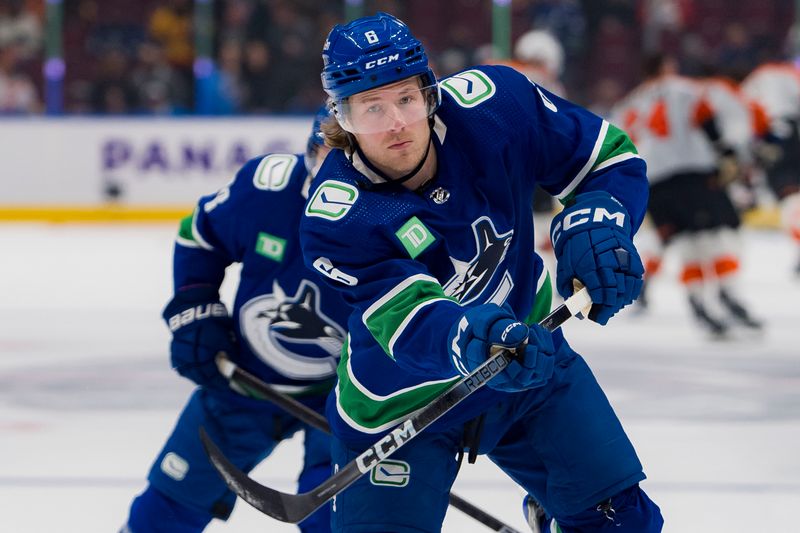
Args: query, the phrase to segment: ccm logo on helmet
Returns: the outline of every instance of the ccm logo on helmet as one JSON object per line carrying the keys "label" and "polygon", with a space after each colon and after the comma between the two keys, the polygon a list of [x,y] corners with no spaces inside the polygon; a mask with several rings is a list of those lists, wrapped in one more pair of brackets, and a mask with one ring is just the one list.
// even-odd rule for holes
{"label": "ccm logo on helmet", "polygon": [[377,66],[385,65],[385,64],[399,60],[399,53],[380,58],[376,60],[365,62],[365,69],[371,69]]}
{"label": "ccm logo on helmet", "polygon": [[620,227],[624,229],[625,218],[625,214],[621,212],[610,213],[606,208],[599,207],[592,209],[586,208],[582,209],[578,209],[566,215],[562,221],[560,221],[554,226],[551,237],[554,246],[563,231],[567,231],[574,227],[590,222],[598,223],[603,221],[604,219],[611,220]]}

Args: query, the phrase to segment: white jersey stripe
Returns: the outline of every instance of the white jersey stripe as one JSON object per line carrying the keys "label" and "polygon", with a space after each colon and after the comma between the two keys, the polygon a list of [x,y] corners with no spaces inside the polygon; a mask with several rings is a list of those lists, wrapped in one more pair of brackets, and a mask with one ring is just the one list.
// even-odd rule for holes
{"label": "white jersey stripe", "polygon": [[639,155],[631,152],[617,155],[597,165],[591,172],[595,172],[609,167],[613,165],[627,160],[641,157]]}

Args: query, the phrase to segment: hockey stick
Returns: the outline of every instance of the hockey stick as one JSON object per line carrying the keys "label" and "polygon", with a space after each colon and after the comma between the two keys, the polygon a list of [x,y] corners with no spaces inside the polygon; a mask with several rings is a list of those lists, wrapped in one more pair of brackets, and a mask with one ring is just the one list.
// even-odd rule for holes
{"label": "hockey stick", "polygon": [[[331,433],[330,425],[322,415],[288,395],[279,391],[274,387],[230,361],[224,353],[220,352],[215,359],[221,374],[227,378],[235,390],[240,391],[249,396],[269,401],[308,425],[328,434]],[[496,532],[513,533],[520,533],[515,529],[451,492],[449,499],[450,505]]]}
{"label": "hockey stick", "polygon": [[[348,487],[366,473],[370,471],[427,427],[485,384],[493,377],[505,369],[513,361],[513,354],[507,350],[500,349],[469,375],[459,380],[445,392],[402,422],[377,442],[314,489],[302,494],[283,493],[257,483],[229,462],[201,427],[200,436],[208,456],[230,489],[252,506],[265,514],[284,522],[297,523],[303,520],[329,500]],[[581,289],[538,324],[551,332],[571,317],[589,307],[592,303],[587,290]]]}

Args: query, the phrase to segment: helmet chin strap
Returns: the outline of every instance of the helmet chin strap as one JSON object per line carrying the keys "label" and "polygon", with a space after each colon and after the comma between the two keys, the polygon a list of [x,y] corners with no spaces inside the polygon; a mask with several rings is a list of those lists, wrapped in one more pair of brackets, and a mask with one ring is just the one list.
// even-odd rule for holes
{"label": "helmet chin strap", "polygon": [[363,163],[373,172],[385,180],[385,183],[369,183],[365,186],[370,189],[379,189],[402,184],[416,176],[423,166],[427,159],[429,154],[433,139],[432,138],[434,121],[429,117],[430,134],[425,153],[415,168],[408,173],[398,178],[391,178],[372,164],[360,148],[355,138],[350,132],[346,132],[351,148],[355,148],[351,152],[350,158],[352,163],[352,153],[357,152]]}

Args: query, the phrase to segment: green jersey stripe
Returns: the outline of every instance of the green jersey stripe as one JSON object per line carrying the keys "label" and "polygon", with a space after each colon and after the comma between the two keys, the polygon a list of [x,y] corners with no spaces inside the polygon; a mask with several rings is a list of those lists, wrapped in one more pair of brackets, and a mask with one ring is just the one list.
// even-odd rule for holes
{"label": "green jersey stripe", "polygon": [[410,321],[420,308],[434,301],[445,300],[456,301],[445,296],[442,288],[437,279],[427,275],[419,274],[405,279],[367,309],[362,316],[362,320],[379,344],[390,357],[394,358],[392,348]]}
{"label": "green jersey stripe", "polygon": [[189,215],[181,219],[178,234],[176,238],[177,243],[182,246],[192,248],[199,248],[199,244],[195,241],[192,232],[193,215]]}
{"label": "green jersey stripe", "polygon": [[461,376],[419,383],[419,385],[398,390],[389,395],[378,395],[368,390],[354,375],[351,363],[351,350],[348,336],[337,371],[339,379],[335,389],[338,413],[347,424],[361,432],[373,434],[392,428],[415,410],[424,405],[439,395]]}
{"label": "green jersey stripe", "polygon": [[[382,432],[395,426],[410,414],[428,403],[449,388],[460,376],[438,380],[424,382],[414,386],[398,390],[388,395],[375,394],[357,379],[353,370],[351,355],[350,339],[348,334],[342,353],[342,358],[337,369],[338,381],[335,389],[337,410],[341,418],[351,427],[363,433],[374,434]],[[540,321],[551,309],[553,291],[549,273],[544,270],[537,281],[537,289],[534,307],[526,320],[528,324]],[[424,303],[415,307],[423,307]]]}
{"label": "green jersey stripe", "polygon": [[[593,172],[611,165],[610,161],[624,155],[628,155],[627,159],[633,157],[639,157],[637,149],[626,133],[612,124],[609,124],[596,165],[590,170]],[[616,162],[622,161],[618,159]]]}
{"label": "green jersey stripe", "polygon": [[399,338],[406,329],[408,325],[417,313],[424,307],[438,301],[445,301],[454,302],[453,298],[443,297],[431,297],[415,306],[406,316],[397,328],[390,339],[386,348],[391,358],[394,359],[394,347]]}
{"label": "green jersey stripe", "polygon": [[636,147],[625,132],[604,120],[602,124],[590,158],[576,177],[557,197],[562,204],[566,203],[587,174],[601,170],[630,159],[640,158]]}

